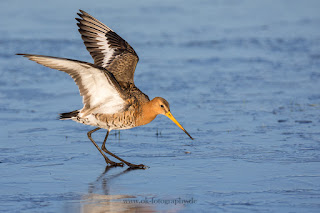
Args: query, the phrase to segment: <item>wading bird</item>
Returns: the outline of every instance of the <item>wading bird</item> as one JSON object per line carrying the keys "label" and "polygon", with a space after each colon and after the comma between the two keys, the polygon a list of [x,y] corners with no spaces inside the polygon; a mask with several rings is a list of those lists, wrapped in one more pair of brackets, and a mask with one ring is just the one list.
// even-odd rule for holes
{"label": "wading bird", "polygon": [[[111,29],[81,9],[79,14],[80,18],[76,18],[80,33],[87,49],[90,53],[94,60],[94,64],[70,59],[39,55],[25,54],[18,54],[47,67],[65,72],[71,76],[79,88],[80,94],[83,98],[84,105],[82,109],[60,114],[60,120],[72,120],[80,123],[97,127],[87,133],[88,137],[103,156],[107,164],[114,166],[122,166],[125,164],[131,168],[147,168],[142,164],[136,165],[126,161],[107,150],[105,145],[110,131],[128,129],[150,123],[159,114],[165,115],[169,118],[187,134],[192,139],[190,135],[178,122],[173,116],[170,111],[169,104],[164,98],[156,97],[150,101],[150,99],[134,85],[134,73],[139,57],[130,45]],[[91,137],[92,133],[102,128],[107,130],[101,149]],[[121,161],[121,163],[117,163],[109,159],[104,152]]]}

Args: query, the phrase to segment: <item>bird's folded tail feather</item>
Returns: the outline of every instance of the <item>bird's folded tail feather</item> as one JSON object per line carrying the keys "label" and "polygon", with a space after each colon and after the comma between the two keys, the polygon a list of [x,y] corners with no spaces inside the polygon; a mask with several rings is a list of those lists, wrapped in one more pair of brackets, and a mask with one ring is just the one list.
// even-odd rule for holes
{"label": "bird's folded tail feather", "polygon": [[62,120],[68,120],[76,117],[80,111],[81,110],[75,110],[75,111],[64,113],[58,114],[60,115],[59,119]]}

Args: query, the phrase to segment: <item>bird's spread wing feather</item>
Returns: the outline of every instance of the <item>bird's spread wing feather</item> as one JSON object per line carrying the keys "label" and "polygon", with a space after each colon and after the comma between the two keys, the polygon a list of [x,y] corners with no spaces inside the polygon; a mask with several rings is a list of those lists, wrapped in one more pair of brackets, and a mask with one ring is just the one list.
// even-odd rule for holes
{"label": "bird's spread wing feather", "polygon": [[77,13],[82,19],[77,18],[79,30],[85,45],[87,49],[90,53],[94,60],[94,64],[105,68],[109,71],[114,75],[118,82],[123,82],[134,83],[134,75],[135,69],[139,59],[136,53],[132,47],[123,39],[112,30],[108,27],[84,11],[80,10],[81,13]]}
{"label": "bird's spread wing feather", "polygon": [[84,116],[90,113],[97,113],[112,114],[123,111],[125,106],[125,101],[123,96],[119,85],[112,75],[107,70],[98,67],[92,64],[80,61],[62,58],[39,55],[19,54],[25,56],[31,60],[48,67],[62,71],[68,73],[73,79],[78,86],[81,96],[83,96],[83,100],[84,106],[80,113]]}

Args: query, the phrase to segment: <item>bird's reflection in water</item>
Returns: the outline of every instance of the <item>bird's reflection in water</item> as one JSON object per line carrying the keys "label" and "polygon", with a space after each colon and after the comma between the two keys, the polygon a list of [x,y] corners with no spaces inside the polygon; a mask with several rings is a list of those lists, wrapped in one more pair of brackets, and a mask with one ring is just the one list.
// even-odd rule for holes
{"label": "bird's reflection in water", "polygon": [[[89,186],[89,193],[82,198],[81,205],[81,211],[79,211],[83,213],[118,212],[157,212],[150,205],[141,203],[134,203],[124,202],[124,200],[130,200],[130,198],[135,198],[135,196],[127,195],[110,195],[109,190],[109,182],[114,179],[131,171],[134,169],[128,169],[112,175],[108,176],[107,175],[108,172],[113,169],[113,167],[107,166],[102,174],[93,182]],[[97,191],[101,191],[102,189],[102,194],[97,193]]]}

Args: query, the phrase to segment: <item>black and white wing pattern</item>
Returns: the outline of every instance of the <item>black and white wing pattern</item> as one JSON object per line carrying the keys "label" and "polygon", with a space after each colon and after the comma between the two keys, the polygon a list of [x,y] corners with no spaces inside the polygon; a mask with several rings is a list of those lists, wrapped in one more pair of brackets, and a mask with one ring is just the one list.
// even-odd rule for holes
{"label": "black and white wing pattern", "polygon": [[84,107],[80,112],[83,117],[91,113],[97,113],[112,114],[116,113],[121,112],[125,109],[126,105],[125,98],[119,85],[112,75],[106,70],[89,63],[80,61],[62,58],[47,56],[40,55],[22,54],[18,54],[47,67],[65,72],[69,74],[73,79],[79,88],[80,94],[83,98]]}
{"label": "black and white wing pattern", "polygon": [[85,45],[87,49],[90,53],[94,60],[94,64],[101,67],[105,68],[113,74],[119,83],[123,82],[134,83],[134,75],[135,69],[139,59],[136,53],[132,47],[123,39],[111,29],[107,26],[84,11],[80,10],[81,13],[77,14],[82,18],[75,18],[78,22],[79,31],[81,35]]}

